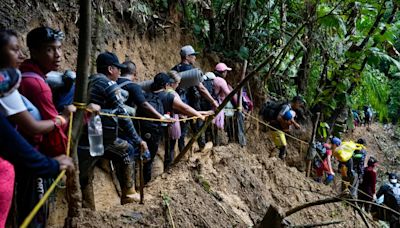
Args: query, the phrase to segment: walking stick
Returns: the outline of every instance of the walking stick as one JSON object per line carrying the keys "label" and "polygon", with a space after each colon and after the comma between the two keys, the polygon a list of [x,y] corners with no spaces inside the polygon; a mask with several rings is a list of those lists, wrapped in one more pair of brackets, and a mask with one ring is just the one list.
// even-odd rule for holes
{"label": "walking stick", "polygon": [[144,151],[142,147],[141,149],[139,161],[139,168],[140,184],[140,204],[144,204],[144,183],[143,166],[143,161]]}

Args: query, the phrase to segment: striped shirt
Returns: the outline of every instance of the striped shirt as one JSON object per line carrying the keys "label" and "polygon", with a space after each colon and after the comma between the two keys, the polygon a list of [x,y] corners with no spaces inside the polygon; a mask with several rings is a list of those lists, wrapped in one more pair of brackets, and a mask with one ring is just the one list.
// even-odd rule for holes
{"label": "striped shirt", "polygon": [[[121,93],[121,89],[116,82],[112,81],[102,74],[97,74],[90,77],[90,86],[89,90],[90,94],[90,102],[100,105],[102,109],[112,109],[114,114],[121,115],[129,115],[127,111],[124,107],[124,99]],[[127,118],[118,118],[119,131],[125,136],[129,138],[134,144],[139,145],[142,140],[137,133],[131,120]]]}

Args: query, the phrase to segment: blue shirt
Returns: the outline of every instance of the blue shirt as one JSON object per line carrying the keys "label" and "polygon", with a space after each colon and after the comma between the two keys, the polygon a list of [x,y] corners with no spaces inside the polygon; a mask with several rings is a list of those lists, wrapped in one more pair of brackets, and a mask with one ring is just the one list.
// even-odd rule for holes
{"label": "blue shirt", "polygon": [[0,157],[10,162],[18,169],[24,170],[28,173],[32,173],[38,176],[45,177],[51,177],[56,176],[59,172],[59,163],[55,160],[48,157],[40,153],[33,148],[12,126],[4,116],[0,113]]}

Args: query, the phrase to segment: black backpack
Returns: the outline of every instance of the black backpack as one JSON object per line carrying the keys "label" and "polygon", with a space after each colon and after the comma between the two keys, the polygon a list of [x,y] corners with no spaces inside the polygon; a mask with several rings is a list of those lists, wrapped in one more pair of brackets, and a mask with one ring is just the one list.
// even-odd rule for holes
{"label": "black backpack", "polygon": [[394,210],[399,211],[400,209],[400,186],[399,184],[393,185],[394,184],[389,184],[390,189],[388,193],[389,194],[385,194],[385,200],[384,200],[386,205]]}
{"label": "black backpack", "polygon": [[363,176],[364,172],[364,166],[367,153],[365,149],[360,149],[362,150],[355,150],[352,159],[353,157],[353,165],[354,169],[359,175]]}
{"label": "black backpack", "polygon": [[218,97],[214,94],[214,90],[213,86],[214,84],[213,79],[207,79],[203,81],[203,84],[213,98],[215,99]]}
{"label": "black backpack", "polygon": [[150,92],[149,93],[145,93],[145,95],[144,95],[147,102],[158,112],[163,115],[165,114],[164,107],[161,96],[162,94],[162,92],[158,93]]}
{"label": "black backpack", "polygon": [[263,120],[266,121],[272,121],[277,119],[279,113],[283,106],[287,104],[286,102],[282,102],[274,101],[270,100],[263,104],[260,110],[259,115],[262,116]]}

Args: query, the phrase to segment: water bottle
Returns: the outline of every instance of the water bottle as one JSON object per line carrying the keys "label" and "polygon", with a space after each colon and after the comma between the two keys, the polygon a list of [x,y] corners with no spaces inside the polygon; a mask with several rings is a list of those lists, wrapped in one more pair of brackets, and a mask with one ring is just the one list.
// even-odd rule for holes
{"label": "water bottle", "polygon": [[[164,119],[163,117],[164,120],[169,120],[171,117],[169,112],[163,115]],[[163,122],[162,121],[161,126],[165,127],[169,125],[168,124],[167,122]]]}
{"label": "water bottle", "polygon": [[96,116],[92,116],[88,124],[88,133],[90,149],[90,154],[92,157],[101,156],[104,154],[103,137],[102,126],[101,119],[99,115],[94,115]]}

